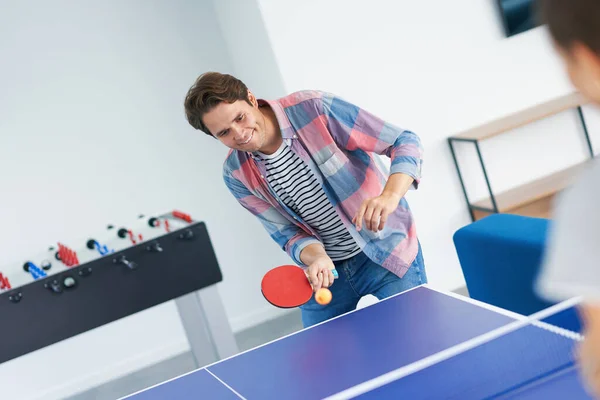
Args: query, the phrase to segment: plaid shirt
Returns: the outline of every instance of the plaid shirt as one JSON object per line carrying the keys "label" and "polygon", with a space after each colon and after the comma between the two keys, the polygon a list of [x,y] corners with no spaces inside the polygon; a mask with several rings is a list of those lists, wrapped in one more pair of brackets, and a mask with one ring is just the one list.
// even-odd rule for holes
{"label": "plaid shirt", "polygon": [[[363,201],[381,195],[390,173],[404,173],[414,178],[413,189],[418,187],[420,180],[423,150],[419,139],[413,132],[395,127],[372,114],[331,94],[318,91],[300,91],[274,101],[260,100],[261,104],[268,104],[274,111],[284,140],[289,140],[291,150],[320,173],[324,189],[342,221],[367,256],[379,265],[402,277],[416,257],[418,250],[418,240],[412,214],[406,200],[402,198],[396,210],[389,216],[383,231],[377,233],[370,231],[365,227],[359,232],[351,222]],[[321,242],[317,233],[293,211],[277,198],[265,178],[266,173],[264,165],[247,152],[231,150],[224,163],[223,174],[225,184],[240,204],[258,218],[274,241],[301,267],[306,267],[300,259],[300,251],[309,244]],[[391,159],[391,172],[382,162],[374,153],[387,156]]]}

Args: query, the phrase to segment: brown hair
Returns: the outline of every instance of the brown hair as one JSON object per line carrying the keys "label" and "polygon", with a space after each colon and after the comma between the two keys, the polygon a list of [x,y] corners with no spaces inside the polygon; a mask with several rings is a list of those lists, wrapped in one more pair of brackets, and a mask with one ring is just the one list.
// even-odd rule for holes
{"label": "brown hair", "polygon": [[199,76],[189,90],[185,98],[184,104],[186,117],[191,126],[211,136],[213,136],[204,124],[202,119],[205,114],[211,110],[221,102],[233,103],[238,100],[244,100],[251,104],[248,95],[248,88],[242,81],[230,75],[216,72],[208,72]]}
{"label": "brown hair", "polygon": [[538,17],[540,18],[540,22],[548,25],[549,30],[555,42],[561,47],[569,51],[573,44],[578,42],[586,46],[595,53],[600,55],[600,0],[537,0]]}

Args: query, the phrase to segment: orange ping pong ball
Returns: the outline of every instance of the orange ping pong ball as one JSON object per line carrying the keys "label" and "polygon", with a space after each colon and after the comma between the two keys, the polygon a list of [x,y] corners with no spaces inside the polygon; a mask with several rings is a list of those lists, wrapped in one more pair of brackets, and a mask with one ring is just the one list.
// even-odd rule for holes
{"label": "orange ping pong ball", "polygon": [[319,288],[315,294],[315,298],[316,302],[322,305],[326,305],[330,302],[332,298],[332,294],[330,290],[326,288]]}

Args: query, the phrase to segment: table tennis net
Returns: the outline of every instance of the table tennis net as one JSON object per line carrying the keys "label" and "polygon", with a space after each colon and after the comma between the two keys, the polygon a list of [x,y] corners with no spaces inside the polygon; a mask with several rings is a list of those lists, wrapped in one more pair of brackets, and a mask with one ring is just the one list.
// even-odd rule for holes
{"label": "table tennis net", "polygon": [[551,379],[557,379],[562,375],[576,371],[576,349],[582,338],[580,333],[548,322],[555,322],[559,319],[554,317],[569,312],[576,316],[576,298],[540,312],[518,320],[413,363],[370,380],[331,397],[331,400],[348,398],[371,399],[393,398],[400,392],[402,398],[413,399],[495,399],[514,398]]}

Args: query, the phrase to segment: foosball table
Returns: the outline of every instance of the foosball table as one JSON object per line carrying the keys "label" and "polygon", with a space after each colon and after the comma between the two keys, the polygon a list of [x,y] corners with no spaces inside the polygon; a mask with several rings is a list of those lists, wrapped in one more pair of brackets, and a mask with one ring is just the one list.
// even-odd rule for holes
{"label": "foosball table", "polygon": [[0,363],[4,362],[171,300],[175,301],[197,365],[201,366],[235,354],[237,347],[216,287],[223,278],[205,223],[193,220],[189,214],[176,210],[164,214],[153,216],[140,215],[127,226],[108,225],[104,231],[91,235],[82,243],[71,244],[60,241],[18,263],[0,266],[0,321],[10,321],[10,329],[0,329]]}

